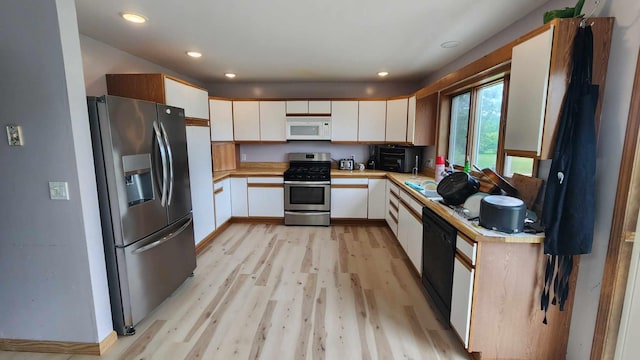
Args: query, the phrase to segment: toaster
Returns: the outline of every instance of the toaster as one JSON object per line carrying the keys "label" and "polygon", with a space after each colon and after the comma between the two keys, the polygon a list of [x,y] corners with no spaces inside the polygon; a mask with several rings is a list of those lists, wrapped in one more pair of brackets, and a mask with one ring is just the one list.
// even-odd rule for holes
{"label": "toaster", "polygon": [[342,170],[353,170],[354,168],[354,160],[352,159],[343,159],[339,160],[339,169]]}

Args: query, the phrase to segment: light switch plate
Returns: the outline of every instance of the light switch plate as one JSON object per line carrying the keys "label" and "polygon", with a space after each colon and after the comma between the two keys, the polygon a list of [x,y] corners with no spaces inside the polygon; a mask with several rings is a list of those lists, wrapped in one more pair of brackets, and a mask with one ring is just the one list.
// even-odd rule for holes
{"label": "light switch plate", "polygon": [[66,182],[49,182],[49,186],[50,198],[52,200],[69,200],[68,183]]}
{"label": "light switch plate", "polygon": [[6,126],[7,138],[9,146],[23,146],[23,140],[21,126],[17,125],[8,125]]}

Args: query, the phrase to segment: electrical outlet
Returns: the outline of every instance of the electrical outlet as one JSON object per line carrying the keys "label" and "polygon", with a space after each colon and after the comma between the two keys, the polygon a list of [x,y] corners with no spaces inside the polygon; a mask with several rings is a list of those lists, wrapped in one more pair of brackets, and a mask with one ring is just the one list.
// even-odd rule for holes
{"label": "electrical outlet", "polygon": [[17,125],[8,125],[6,126],[7,138],[9,146],[23,146],[23,140],[21,126]]}
{"label": "electrical outlet", "polygon": [[66,182],[49,182],[49,186],[50,198],[52,200],[69,200],[68,183]]}
{"label": "electrical outlet", "polygon": [[247,159],[247,155],[246,153],[242,153],[241,156],[241,161],[246,161]]}
{"label": "electrical outlet", "polygon": [[426,164],[427,167],[432,168],[433,168],[433,159],[427,159]]}

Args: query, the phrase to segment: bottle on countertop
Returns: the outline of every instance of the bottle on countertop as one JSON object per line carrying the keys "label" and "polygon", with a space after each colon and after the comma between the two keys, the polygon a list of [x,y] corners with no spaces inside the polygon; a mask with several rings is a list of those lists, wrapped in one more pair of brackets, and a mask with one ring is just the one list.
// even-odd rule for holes
{"label": "bottle on countertop", "polygon": [[470,160],[468,156],[467,156],[464,164],[464,168],[463,171],[468,174],[469,174],[471,170],[470,167]]}
{"label": "bottle on countertop", "polygon": [[445,166],[444,157],[442,156],[437,156],[436,158],[435,173],[435,179],[438,184],[441,181],[444,176],[445,172]]}

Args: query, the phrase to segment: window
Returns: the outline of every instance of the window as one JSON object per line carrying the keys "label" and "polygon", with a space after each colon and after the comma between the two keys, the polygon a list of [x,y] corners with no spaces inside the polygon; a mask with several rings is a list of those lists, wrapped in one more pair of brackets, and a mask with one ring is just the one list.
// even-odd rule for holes
{"label": "window", "polygon": [[502,115],[504,96],[504,78],[499,80],[473,87],[450,97],[451,108],[449,132],[448,159],[450,163],[462,167],[468,157],[471,164],[481,168],[490,168],[507,176],[511,176],[515,172],[531,176],[534,166],[533,159],[505,156],[500,147],[500,132],[502,121]]}

